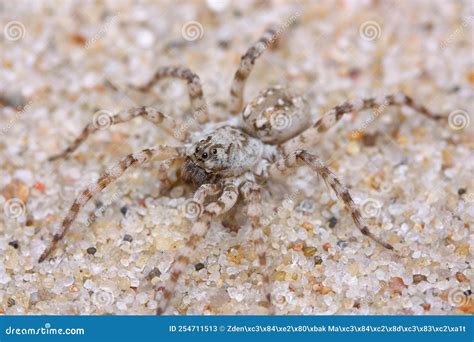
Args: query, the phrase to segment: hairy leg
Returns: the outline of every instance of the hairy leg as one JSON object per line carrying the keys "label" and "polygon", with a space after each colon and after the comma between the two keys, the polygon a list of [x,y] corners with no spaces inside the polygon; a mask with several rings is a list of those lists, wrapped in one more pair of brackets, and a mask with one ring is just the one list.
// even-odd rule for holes
{"label": "hairy leg", "polygon": [[434,120],[446,120],[448,117],[432,112],[424,106],[416,102],[409,96],[402,93],[397,94],[385,96],[380,98],[371,98],[351,101],[335,107],[327,112],[310,127],[294,138],[283,144],[285,153],[289,153],[299,148],[307,142],[317,142],[320,135],[336,125],[339,120],[346,114],[353,112],[357,112],[365,110],[374,109],[374,117],[381,115],[387,106],[407,106],[427,117]]}
{"label": "hairy leg", "polygon": [[202,184],[196,191],[193,197],[193,200],[201,205],[203,205],[205,201],[209,196],[213,196],[218,194],[222,189],[222,184]]}
{"label": "hairy leg", "polygon": [[177,66],[169,66],[165,67],[162,67],[157,70],[152,78],[145,84],[141,86],[129,86],[140,91],[145,92],[149,91],[159,80],[166,78],[178,78],[186,81],[188,86],[188,91],[192,107],[196,121],[201,124],[205,123],[209,121],[208,111],[208,107],[205,100],[200,79],[198,75],[190,70],[189,68]]}
{"label": "hairy leg", "polygon": [[371,232],[369,230],[363,219],[359,209],[355,204],[347,188],[343,185],[341,183],[333,172],[316,156],[304,150],[299,150],[290,154],[276,162],[269,168],[269,176],[275,176],[284,171],[297,165],[298,160],[302,161],[307,164],[310,168],[323,178],[327,185],[331,187],[339,199],[343,201],[347,209],[350,213],[357,227],[363,235],[367,236],[385,248],[392,250],[393,246],[377,237]]}
{"label": "hairy leg", "polygon": [[251,221],[252,227],[254,234],[254,241],[258,260],[263,272],[263,287],[266,301],[267,301],[269,312],[272,316],[274,313],[274,307],[272,303],[269,271],[268,264],[268,259],[266,253],[266,245],[264,239],[264,233],[261,226],[260,218],[262,214],[261,201],[261,191],[260,186],[255,183],[255,181],[246,181],[241,186],[240,190],[244,198],[248,203],[247,213]]}
{"label": "hairy leg", "polygon": [[74,201],[67,216],[64,219],[61,225],[60,232],[55,234],[52,241],[47,249],[42,254],[39,259],[39,263],[43,261],[56,249],[58,243],[65,235],[76,218],[79,212],[89,200],[99,193],[109,185],[123,175],[124,172],[131,167],[141,165],[155,157],[162,159],[164,159],[179,155],[184,153],[184,149],[180,147],[159,146],[155,148],[145,149],[139,152],[130,154],[124,158],[117,164],[115,165],[99,178],[95,184],[92,184],[79,195]]}
{"label": "hairy leg", "polygon": [[[165,129],[167,131],[175,136],[179,141],[185,141],[188,137],[185,131],[178,129],[180,127],[180,123],[151,107],[140,107],[138,108],[132,108],[128,110],[124,110],[110,117],[105,118],[109,121],[108,124],[117,124],[127,122],[138,117],[142,117]],[[85,126],[82,132],[75,140],[72,144],[71,144],[62,152],[47,159],[51,161],[69,156],[73,152],[92,134],[102,129],[99,124],[95,122],[92,122]]]}
{"label": "hairy leg", "polygon": [[277,31],[276,27],[272,26],[266,30],[258,41],[253,44],[241,58],[240,64],[235,74],[231,87],[230,110],[233,115],[238,114],[241,110],[243,106],[243,99],[245,83],[253,67],[256,60],[269,46],[275,42]]}
{"label": "hairy leg", "polygon": [[194,253],[198,243],[205,235],[210,227],[211,219],[228,211],[234,206],[237,201],[238,195],[238,189],[232,182],[224,185],[221,195],[217,201],[209,203],[204,209],[200,216],[193,225],[190,237],[184,246],[179,249],[175,258],[175,261],[170,270],[171,275],[168,283],[162,293],[162,296],[159,302],[156,314],[160,315],[164,313],[168,307],[169,303],[175,292],[176,285],[181,277],[185,267],[191,263],[191,259],[190,258]]}

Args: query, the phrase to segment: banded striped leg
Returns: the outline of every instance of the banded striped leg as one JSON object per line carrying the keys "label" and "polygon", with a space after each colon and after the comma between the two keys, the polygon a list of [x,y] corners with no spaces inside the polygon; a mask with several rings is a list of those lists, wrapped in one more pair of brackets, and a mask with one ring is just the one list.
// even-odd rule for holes
{"label": "banded striped leg", "polygon": [[270,281],[268,265],[268,259],[266,253],[266,247],[264,239],[264,233],[261,226],[260,217],[262,215],[261,200],[261,188],[253,181],[246,181],[241,188],[241,192],[244,198],[248,203],[247,213],[251,221],[252,227],[254,234],[254,241],[257,255],[263,274],[263,288],[270,315],[274,315],[274,307],[272,303]]}
{"label": "banded striped leg", "polygon": [[335,125],[346,114],[353,112],[357,112],[365,110],[374,109],[374,117],[381,115],[387,106],[406,106],[411,108],[429,118],[435,120],[447,119],[447,117],[433,112],[428,109],[424,106],[416,102],[409,96],[403,93],[398,93],[394,95],[390,95],[379,98],[371,98],[349,102],[345,102],[344,104],[337,106],[325,113],[322,117],[317,120],[315,124],[299,135],[287,142],[283,145],[285,153],[289,153],[301,147],[305,142],[310,141],[313,143],[318,141],[319,135],[325,132]]}
{"label": "banded striped leg", "polygon": [[178,78],[186,81],[188,86],[188,91],[192,108],[194,113],[194,117],[198,123],[202,124],[209,121],[208,108],[203,93],[201,82],[199,76],[188,68],[179,66],[175,67],[171,66],[162,67],[157,70],[154,75],[146,84],[139,86],[130,85],[131,88],[144,92],[148,92],[159,80],[166,78]]}
{"label": "banded striped leg", "polygon": [[242,111],[245,83],[249,75],[252,70],[256,60],[269,46],[275,42],[277,33],[277,28],[272,26],[266,30],[258,41],[253,44],[241,58],[240,64],[236,72],[231,86],[230,109],[231,113],[235,115]]}
{"label": "banded striped leg", "polygon": [[237,187],[233,183],[225,184],[221,195],[217,201],[209,203],[205,208],[198,219],[193,225],[190,237],[186,244],[181,248],[179,250],[170,271],[171,275],[167,285],[164,289],[156,311],[157,315],[162,315],[166,310],[173,295],[174,295],[176,286],[186,266],[190,264],[190,258],[193,254],[198,242],[205,236],[210,226],[211,219],[228,211],[234,206],[237,201],[238,195]]}
{"label": "banded striped leg", "polygon": [[160,192],[169,190],[178,179],[177,173],[179,169],[183,162],[183,157],[179,156],[179,157],[170,158],[160,163],[157,168],[157,178],[161,183],[160,188],[161,186]]}
{"label": "banded striped leg", "polygon": [[[140,107],[121,111],[114,115],[103,118],[98,117],[97,120],[101,120],[103,119],[107,121],[107,126],[126,122],[138,117],[143,117],[149,121],[163,128],[181,141],[185,141],[187,138],[187,132],[177,128],[179,128],[181,124],[173,119],[151,107]],[[81,134],[62,152],[47,159],[51,161],[69,156],[73,152],[92,134],[102,129],[100,122],[92,122],[85,126]]]}
{"label": "banded striped leg", "polygon": [[211,196],[217,195],[222,189],[222,184],[217,183],[215,184],[204,184],[199,187],[196,191],[193,197],[193,200],[198,203],[202,206],[207,198]]}
{"label": "banded striped leg", "polygon": [[355,204],[347,188],[339,182],[336,176],[318,157],[304,150],[300,150],[290,154],[286,157],[276,162],[270,167],[269,174],[273,176],[290,168],[296,166],[298,160],[300,160],[307,164],[310,168],[323,178],[326,184],[332,188],[336,194],[338,198],[342,200],[350,213],[357,227],[363,235],[367,236],[385,248],[392,250],[393,246],[377,237],[371,232],[369,230],[363,219],[359,209]]}
{"label": "banded striped leg", "polygon": [[165,159],[179,155],[184,154],[184,148],[178,147],[160,146],[156,148],[145,149],[139,152],[130,154],[121,160],[119,163],[115,165],[99,178],[95,184],[92,184],[79,195],[79,197],[74,200],[69,212],[62,222],[60,232],[55,234],[52,241],[49,246],[41,255],[38,261],[41,262],[45,260],[56,248],[58,243],[65,235],[76,218],[79,212],[91,198],[98,194],[109,185],[116,180],[128,169],[133,166],[141,165],[149,161],[153,158]]}

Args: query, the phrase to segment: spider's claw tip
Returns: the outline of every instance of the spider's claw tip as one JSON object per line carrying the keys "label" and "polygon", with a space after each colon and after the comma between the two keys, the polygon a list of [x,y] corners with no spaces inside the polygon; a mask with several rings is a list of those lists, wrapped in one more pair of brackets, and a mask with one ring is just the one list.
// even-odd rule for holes
{"label": "spider's claw tip", "polygon": [[44,252],[39,258],[38,261],[38,263],[41,263],[46,259],[47,255],[46,256]]}

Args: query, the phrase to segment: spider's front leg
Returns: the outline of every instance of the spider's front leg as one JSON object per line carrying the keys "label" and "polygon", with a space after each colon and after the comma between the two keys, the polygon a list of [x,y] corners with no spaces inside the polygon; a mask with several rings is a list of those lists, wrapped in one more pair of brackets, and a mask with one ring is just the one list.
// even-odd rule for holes
{"label": "spider's front leg", "polygon": [[[188,134],[186,131],[179,129],[183,124],[151,107],[140,107],[121,111],[114,115],[106,118],[108,125],[124,123],[138,117],[143,117],[149,121],[152,122],[158,126],[163,128],[168,132],[173,135],[179,140],[183,142],[188,138]],[[102,129],[101,124],[93,122],[85,126],[81,134],[62,152],[47,159],[51,161],[69,156],[73,152],[92,134]]]}
{"label": "spider's front leg", "polygon": [[268,259],[266,253],[266,247],[263,230],[261,226],[260,218],[262,214],[261,195],[261,189],[259,185],[255,183],[255,179],[244,182],[241,186],[240,190],[244,198],[248,203],[247,213],[250,219],[254,235],[253,237],[260,267],[261,266],[263,274],[263,286],[265,297],[269,310],[270,315],[274,314],[274,308],[271,297],[270,276],[269,277]]}
{"label": "spider's front leg", "polygon": [[128,169],[133,166],[141,165],[149,161],[153,158],[165,159],[174,157],[177,155],[184,155],[185,152],[183,147],[160,146],[155,148],[145,149],[139,152],[130,154],[124,158],[117,164],[110,169],[98,179],[96,183],[90,185],[87,189],[83,190],[79,197],[74,200],[69,212],[61,224],[60,232],[55,234],[52,241],[49,246],[41,255],[38,261],[41,262],[45,260],[56,248],[58,243],[65,235],[76,218],[79,212],[91,198],[96,195],[121,176]]}
{"label": "spider's front leg", "polygon": [[283,146],[285,153],[289,153],[299,148],[304,144],[309,141],[315,144],[318,140],[319,136],[337,124],[344,115],[350,113],[373,109],[376,115],[380,114],[389,106],[406,106],[411,108],[430,119],[438,121],[441,120],[447,120],[447,116],[438,114],[431,111],[423,105],[416,102],[409,96],[403,93],[399,93],[392,95],[388,95],[383,97],[362,99],[344,103],[335,107],[327,112],[305,131],[287,142]]}
{"label": "spider's front leg", "polygon": [[362,217],[361,212],[354,202],[347,188],[343,185],[341,183],[333,172],[316,156],[304,150],[299,150],[289,154],[285,157],[279,160],[270,166],[268,172],[270,176],[276,176],[288,169],[296,166],[298,160],[302,161],[306,164],[322,178],[328,186],[332,188],[338,198],[342,200],[350,213],[357,227],[363,235],[367,236],[382,246],[393,251],[393,246],[374,235],[368,228]]}
{"label": "spider's front leg", "polygon": [[275,42],[278,32],[276,26],[270,26],[263,34],[260,39],[251,46],[241,58],[240,64],[235,74],[231,87],[230,110],[232,114],[236,115],[241,111],[243,104],[243,99],[245,83],[252,70],[256,60],[269,46]]}
{"label": "spider's front leg", "polygon": [[[176,286],[186,266],[190,264],[191,260],[190,258],[194,253],[198,243],[205,235],[209,229],[212,218],[216,217],[225,213],[231,209],[237,201],[238,197],[238,191],[237,187],[233,182],[224,183],[222,193],[217,201],[207,204],[197,220],[193,225],[191,230],[191,234],[185,245],[178,250],[175,261],[171,267],[170,272],[171,276],[166,286],[162,292],[162,296],[160,300],[156,311],[157,315],[162,315],[168,307],[169,303],[175,292]],[[208,186],[205,184],[197,191],[201,193],[197,196],[199,201],[204,199],[208,195],[217,190],[212,186]]]}
{"label": "spider's front leg", "polygon": [[166,67],[162,67],[157,70],[154,75],[146,84],[139,86],[130,85],[131,88],[136,89],[142,92],[147,92],[160,80],[166,78],[178,78],[186,81],[188,86],[188,92],[192,108],[194,113],[194,117],[198,123],[203,124],[209,121],[208,109],[203,92],[201,82],[199,76],[188,68],[179,66],[168,66]]}

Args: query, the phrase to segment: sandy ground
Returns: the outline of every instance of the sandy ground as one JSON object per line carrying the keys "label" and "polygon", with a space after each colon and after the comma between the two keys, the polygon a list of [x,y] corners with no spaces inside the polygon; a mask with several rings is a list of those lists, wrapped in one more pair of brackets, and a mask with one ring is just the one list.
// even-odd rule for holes
{"label": "sandy ground", "polygon": [[[193,192],[182,183],[167,192],[157,178],[157,162],[129,173],[86,207],[51,259],[39,265],[37,260],[80,190],[126,154],[155,144],[175,142],[173,138],[143,120],[104,129],[94,136],[69,159],[48,163],[47,157],[64,149],[99,112],[112,113],[131,106],[150,105],[185,120],[191,113],[184,83],[163,81],[148,95],[127,91],[126,83],[144,83],[158,66],[187,65],[200,75],[213,119],[225,119],[230,83],[241,56],[269,23],[276,23],[283,29],[277,49],[268,50],[257,62],[246,89],[247,101],[269,85],[284,84],[307,96],[314,118],[345,100],[388,94],[401,89],[435,111],[451,117],[448,124],[433,122],[407,108],[388,108],[380,112],[348,115],[318,143],[307,147],[326,161],[349,187],[373,231],[395,246],[396,252],[384,250],[360,234],[340,202],[306,167],[299,168],[284,179],[267,183],[264,203],[269,268],[259,268],[246,219],[236,232],[215,221],[179,285],[169,314],[264,314],[262,274],[271,273],[273,300],[278,314],[474,314],[473,286],[474,220],[474,122],[473,7],[471,1],[368,1],[287,2],[279,1],[235,2],[210,0],[206,2],[56,1],[1,1],[0,6],[0,166],[0,312],[8,314],[153,314],[158,301],[153,288],[165,285],[176,248],[186,242],[191,224],[183,213],[183,205]],[[107,79],[117,85],[119,92],[107,87]],[[98,218],[89,217],[95,209]]]}

